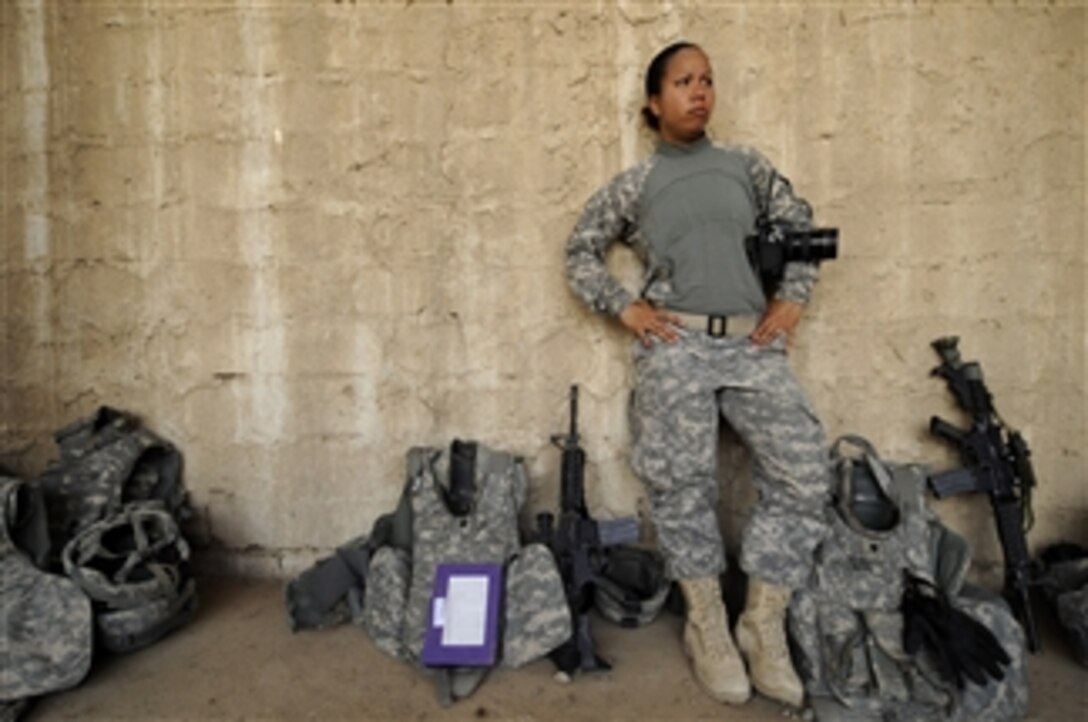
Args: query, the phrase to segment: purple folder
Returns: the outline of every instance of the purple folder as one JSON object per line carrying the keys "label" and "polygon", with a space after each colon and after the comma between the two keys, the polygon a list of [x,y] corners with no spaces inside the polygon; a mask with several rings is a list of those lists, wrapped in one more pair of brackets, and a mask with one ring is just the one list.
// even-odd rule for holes
{"label": "purple folder", "polygon": [[497,660],[503,569],[501,564],[487,563],[442,563],[437,566],[421,660],[425,666],[492,666]]}

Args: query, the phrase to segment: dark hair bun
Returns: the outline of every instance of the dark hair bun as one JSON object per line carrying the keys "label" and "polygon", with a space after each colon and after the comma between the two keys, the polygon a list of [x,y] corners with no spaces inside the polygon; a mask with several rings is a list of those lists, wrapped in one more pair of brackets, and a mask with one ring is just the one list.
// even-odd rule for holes
{"label": "dark hair bun", "polygon": [[657,116],[652,111],[650,107],[648,105],[641,107],[641,115],[644,123],[652,130],[657,131],[660,129],[660,122]]}

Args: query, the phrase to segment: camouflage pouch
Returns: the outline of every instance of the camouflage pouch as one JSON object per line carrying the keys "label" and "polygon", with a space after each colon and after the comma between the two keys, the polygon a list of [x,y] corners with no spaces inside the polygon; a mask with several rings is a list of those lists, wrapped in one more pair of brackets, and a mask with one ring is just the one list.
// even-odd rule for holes
{"label": "camouflage pouch", "polygon": [[169,596],[149,600],[143,604],[128,608],[99,612],[95,619],[98,636],[104,648],[113,652],[126,652],[138,650],[151,644],[176,629],[188,623],[195,617],[198,607],[195,581],[189,578],[177,593]]}
{"label": "camouflage pouch", "polygon": [[389,546],[378,549],[370,560],[368,581],[365,588],[362,620],[364,628],[377,647],[394,658],[402,660],[409,659],[408,651],[403,643],[403,631],[411,574],[409,556],[405,551]]}
{"label": "camouflage pouch", "polygon": [[1029,682],[1027,674],[1025,654],[1026,642],[1023,630],[1003,598],[996,594],[972,585],[965,585],[961,593],[955,600],[955,606],[981,623],[991,632],[1012,660],[1004,669],[1004,677],[998,680],[991,679],[985,684],[969,684],[957,701],[955,719],[970,722],[983,719],[989,722],[1010,722],[1021,719],[1027,714],[1029,699]]}
{"label": "camouflage pouch", "polygon": [[571,637],[572,631],[570,610],[566,600],[561,578],[551,553],[543,544],[531,544],[524,547],[512,558],[507,568],[502,664],[506,667],[518,667],[545,656]]}

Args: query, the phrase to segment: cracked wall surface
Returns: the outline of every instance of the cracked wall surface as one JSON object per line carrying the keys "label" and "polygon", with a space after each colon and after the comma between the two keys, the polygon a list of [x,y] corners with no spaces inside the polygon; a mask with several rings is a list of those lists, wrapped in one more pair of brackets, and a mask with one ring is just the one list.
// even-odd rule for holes
{"label": "cracked wall surface", "polygon": [[[627,468],[628,337],[616,324],[585,311],[563,282],[563,245],[586,198],[616,172],[648,153],[652,140],[637,122],[644,67],[656,49],[682,36],[705,46],[715,67],[719,98],[712,134],[761,148],[814,206],[819,222],[841,228],[841,258],[825,266],[792,359],[831,435],[862,432],[890,458],[952,467],[956,456],[925,431],[934,412],[962,423],[944,384],[927,373],[936,363],[929,341],[957,333],[965,357],[981,361],[1003,417],[1028,437],[1041,484],[1035,495],[1034,546],[1063,538],[1087,543],[1085,373],[1085,9],[1078,3],[844,3],[549,2],[73,3],[22,0],[2,5],[3,254],[0,267],[0,466],[32,476],[55,454],[50,432],[104,403],[133,411],[182,449],[207,565],[248,574],[290,574],[360,532],[396,503],[408,447],[472,437],[525,455],[533,480],[531,509],[555,505],[558,455],[548,436],[565,429],[568,385],[580,383],[591,509],[603,517],[644,510],[641,487]],[[939,502],[937,510],[968,537],[982,566],[1001,559],[987,503],[977,498]],[[723,493],[722,520],[734,539],[751,495],[742,482]],[[745,455],[727,433],[721,449],[724,476],[745,478]],[[622,248],[609,259],[616,273],[634,288],[637,264]]]}

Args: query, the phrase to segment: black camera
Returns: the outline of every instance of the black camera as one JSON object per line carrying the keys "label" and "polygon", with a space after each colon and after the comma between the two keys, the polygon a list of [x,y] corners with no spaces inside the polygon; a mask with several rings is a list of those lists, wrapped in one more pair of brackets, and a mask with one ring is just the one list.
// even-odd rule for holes
{"label": "black camera", "polygon": [[757,225],[756,232],[746,238],[746,251],[752,267],[765,286],[773,286],[781,280],[787,263],[796,261],[816,263],[837,258],[839,228],[816,228],[800,230],[791,229],[783,225],[761,220]]}

